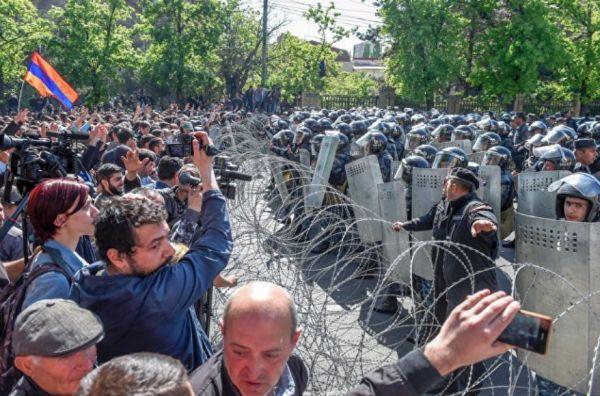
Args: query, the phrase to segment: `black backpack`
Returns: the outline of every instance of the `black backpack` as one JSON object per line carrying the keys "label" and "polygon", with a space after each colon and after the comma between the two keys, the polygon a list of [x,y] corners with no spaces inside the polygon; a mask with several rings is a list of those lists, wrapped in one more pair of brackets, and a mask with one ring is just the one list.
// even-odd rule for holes
{"label": "black backpack", "polygon": [[14,284],[7,285],[4,289],[0,290],[0,394],[4,395],[9,394],[12,388],[22,375],[14,366],[14,356],[12,350],[12,336],[16,319],[21,310],[26,295],[26,291],[29,285],[37,278],[45,273],[54,272],[59,272],[68,279],[71,284],[73,278],[62,268],[57,264],[48,260],[32,270],[28,266]]}

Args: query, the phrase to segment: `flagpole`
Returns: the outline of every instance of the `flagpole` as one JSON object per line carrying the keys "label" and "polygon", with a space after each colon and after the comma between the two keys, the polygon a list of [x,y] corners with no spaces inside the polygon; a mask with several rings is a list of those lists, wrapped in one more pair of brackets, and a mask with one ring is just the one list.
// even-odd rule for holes
{"label": "flagpole", "polygon": [[20,90],[20,92],[19,96],[18,103],[17,114],[20,111],[22,95],[24,87],[25,81],[23,78],[22,84]]}

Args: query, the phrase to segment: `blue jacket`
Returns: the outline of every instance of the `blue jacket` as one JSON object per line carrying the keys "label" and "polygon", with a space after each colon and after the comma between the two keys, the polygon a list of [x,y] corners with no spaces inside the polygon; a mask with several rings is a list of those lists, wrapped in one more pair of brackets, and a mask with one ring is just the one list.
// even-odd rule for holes
{"label": "blue jacket", "polygon": [[219,191],[210,191],[204,194],[201,218],[202,234],[192,245],[189,251],[177,264],[164,266],[148,276],[125,275],[108,275],[104,261],[95,263],[77,273],[71,292],[71,298],[81,306],[95,312],[103,322],[105,337],[98,345],[98,362],[105,362],[114,357],[142,351],[161,353],[179,359],[190,371],[198,367],[208,359],[212,353],[208,338],[202,329],[192,307],[211,286],[214,279],[227,263],[232,249],[232,237],[225,199]]}

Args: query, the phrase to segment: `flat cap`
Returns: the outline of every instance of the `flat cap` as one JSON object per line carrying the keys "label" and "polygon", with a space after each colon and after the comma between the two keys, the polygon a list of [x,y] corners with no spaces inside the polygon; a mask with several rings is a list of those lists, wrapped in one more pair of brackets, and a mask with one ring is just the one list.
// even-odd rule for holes
{"label": "flat cap", "polygon": [[447,179],[457,180],[467,186],[473,191],[479,189],[480,182],[478,178],[475,173],[466,168],[457,167],[451,168],[448,174]]}
{"label": "flat cap", "polygon": [[12,339],[12,345],[15,356],[25,356],[29,355],[49,357],[55,357],[67,355],[85,349],[98,343],[104,336],[103,327],[99,318],[90,311],[79,307],[74,301],[61,299],[40,300],[21,312],[16,319]]}
{"label": "flat cap", "polygon": [[596,143],[594,139],[586,138],[582,138],[574,141],[574,149],[581,149],[592,148],[596,149]]}

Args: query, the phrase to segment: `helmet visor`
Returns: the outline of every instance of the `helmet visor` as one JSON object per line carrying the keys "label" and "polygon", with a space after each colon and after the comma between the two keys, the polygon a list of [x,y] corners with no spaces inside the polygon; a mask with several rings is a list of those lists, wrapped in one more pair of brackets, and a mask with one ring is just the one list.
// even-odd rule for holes
{"label": "helmet visor", "polygon": [[405,141],[405,149],[412,151],[413,150],[417,147],[422,144],[422,136],[418,134],[415,134],[409,133],[406,138]]}
{"label": "helmet visor", "polygon": [[462,160],[457,156],[449,153],[438,153],[435,158],[432,167],[433,169],[452,168],[459,166]]}
{"label": "helmet visor", "polygon": [[500,165],[505,158],[504,157],[504,156],[498,153],[494,152],[486,152],[483,158],[481,165],[485,166],[486,165],[496,165],[500,166]]}
{"label": "helmet visor", "polygon": [[479,136],[473,146],[473,151],[487,151],[490,147],[491,149],[492,145],[490,141],[486,138],[482,136]]}

